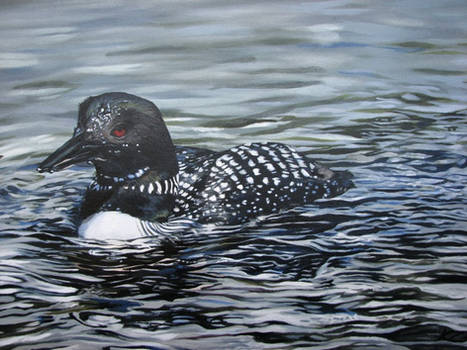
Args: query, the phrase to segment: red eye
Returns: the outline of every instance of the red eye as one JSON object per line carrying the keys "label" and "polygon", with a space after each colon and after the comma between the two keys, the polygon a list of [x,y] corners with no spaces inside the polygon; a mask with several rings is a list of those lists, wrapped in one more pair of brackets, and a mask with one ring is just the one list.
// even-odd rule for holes
{"label": "red eye", "polygon": [[126,133],[126,129],[124,128],[117,128],[112,131],[112,134],[117,137],[123,137]]}

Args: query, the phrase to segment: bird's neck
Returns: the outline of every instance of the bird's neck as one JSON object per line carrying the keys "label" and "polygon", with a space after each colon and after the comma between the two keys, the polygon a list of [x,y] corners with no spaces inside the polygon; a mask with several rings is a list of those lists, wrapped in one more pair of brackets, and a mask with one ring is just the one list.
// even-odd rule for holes
{"label": "bird's neck", "polygon": [[82,216],[85,217],[98,211],[120,211],[142,219],[153,221],[165,221],[172,212],[175,205],[175,199],[178,193],[178,174],[171,176],[167,173],[162,173],[150,170],[135,178],[121,177],[125,180],[108,181],[112,179],[104,178],[104,183],[98,182],[103,179],[96,176],[96,181],[89,186],[82,208]]}

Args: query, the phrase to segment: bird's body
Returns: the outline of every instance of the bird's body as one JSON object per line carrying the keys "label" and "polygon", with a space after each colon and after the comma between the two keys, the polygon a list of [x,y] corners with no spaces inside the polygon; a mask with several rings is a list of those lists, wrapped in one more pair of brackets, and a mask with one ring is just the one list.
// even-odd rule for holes
{"label": "bird's body", "polygon": [[344,191],[348,183],[342,183],[336,173],[303,156],[287,145],[276,143],[253,143],[234,147],[228,150],[211,154],[201,158],[180,165],[179,184],[179,195],[176,199],[175,213],[187,216],[199,222],[212,222],[226,224],[236,224],[245,222],[254,217],[279,211],[278,210],[308,203],[318,198],[324,198],[333,196]]}
{"label": "bird's body", "polygon": [[198,223],[237,224],[243,223],[259,215],[266,215],[280,210],[310,203],[315,199],[331,197],[342,193],[352,186],[350,172],[334,172],[299,153],[289,146],[278,143],[256,143],[238,146],[219,152],[195,148],[174,147],[158,108],[147,100],[124,93],[108,93],[89,98],[80,105],[79,121],[73,138],[46,159],[39,167],[39,171],[55,171],[82,160],[92,161],[96,168],[96,178],[87,189],[81,209],[82,223],[79,232],[82,237],[100,239],[118,238],[122,239],[160,233],[172,222],[188,219]]}

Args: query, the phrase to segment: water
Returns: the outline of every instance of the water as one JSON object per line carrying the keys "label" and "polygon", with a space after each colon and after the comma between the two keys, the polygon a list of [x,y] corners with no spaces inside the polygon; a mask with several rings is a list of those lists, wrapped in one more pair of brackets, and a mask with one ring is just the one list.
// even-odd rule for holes
{"label": "water", "polygon": [[[3,1],[0,7],[0,155],[0,271],[0,347],[7,349],[220,349],[462,349],[467,345],[466,224],[466,144],[467,4],[463,1],[253,1],[232,2],[212,1],[23,1]],[[91,168],[77,167],[51,175],[35,173],[36,164],[71,135],[79,103],[87,96],[109,91],[128,91],[158,103],[176,143],[220,150],[243,142],[276,141],[288,143],[335,169],[348,169],[354,174],[356,187],[342,196],[254,221],[242,228],[206,226],[162,243],[146,239],[119,245],[80,241],[76,234],[75,214],[83,191],[92,176]]]}

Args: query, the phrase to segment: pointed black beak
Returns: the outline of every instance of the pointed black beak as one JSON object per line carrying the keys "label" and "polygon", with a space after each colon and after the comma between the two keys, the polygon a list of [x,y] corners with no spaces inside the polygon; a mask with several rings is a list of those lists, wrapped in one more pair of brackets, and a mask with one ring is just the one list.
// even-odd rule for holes
{"label": "pointed black beak", "polygon": [[83,134],[77,134],[65,143],[38,165],[37,171],[41,172],[50,172],[59,171],[71,165],[85,161],[90,160],[97,146],[90,145],[85,142]]}

